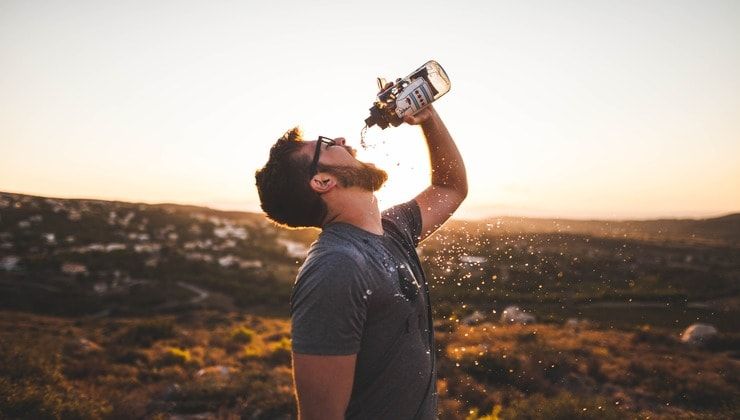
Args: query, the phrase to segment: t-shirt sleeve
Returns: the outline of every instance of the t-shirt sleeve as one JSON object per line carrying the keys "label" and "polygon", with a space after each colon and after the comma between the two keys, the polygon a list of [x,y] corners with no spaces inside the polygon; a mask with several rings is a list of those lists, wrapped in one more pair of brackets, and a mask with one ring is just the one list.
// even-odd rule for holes
{"label": "t-shirt sleeve", "polygon": [[397,227],[404,238],[408,240],[410,244],[414,247],[418,245],[421,233],[422,226],[421,213],[420,209],[416,200],[412,200],[395,206],[388,209],[383,212],[383,218],[387,219]]}
{"label": "t-shirt sleeve", "polygon": [[349,256],[338,253],[323,256],[320,263],[307,264],[300,272],[296,281],[291,299],[291,323],[292,345],[294,352],[304,354],[331,355],[348,355],[358,353],[366,318],[367,304],[367,282],[362,273],[357,262]]}

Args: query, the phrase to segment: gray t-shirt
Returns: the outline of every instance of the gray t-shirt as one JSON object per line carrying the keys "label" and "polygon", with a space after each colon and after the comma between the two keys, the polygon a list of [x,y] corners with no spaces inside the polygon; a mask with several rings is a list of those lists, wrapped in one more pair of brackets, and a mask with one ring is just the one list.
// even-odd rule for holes
{"label": "gray t-shirt", "polygon": [[376,235],[347,223],[333,223],[325,227],[316,242],[311,246],[308,256],[297,277],[291,300],[292,343],[295,353],[323,355],[357,355],[353,388],[345,417],[351,419],[436,419],[436,376],[434,343],[428,287],[415,250],[421,231],[421,215],[417,203],[413,200],[384,211],[382,220],[384,235]]}

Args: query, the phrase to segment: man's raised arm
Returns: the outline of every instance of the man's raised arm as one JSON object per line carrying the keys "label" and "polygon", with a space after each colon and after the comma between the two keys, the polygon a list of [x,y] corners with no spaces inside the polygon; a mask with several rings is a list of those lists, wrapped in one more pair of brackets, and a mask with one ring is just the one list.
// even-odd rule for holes
{"label": "man's raised arm", "polygon": [[430,156],[432,174],[431,179],[431,185],[415,198],[421,210],[422,222],[421,240],[426,238],[443,224],[453,213],[467,196],[468,189],[466,171],[462,158],[449,132],[434,108],[430,105],[413,116],[408,116],[404,119],[407,124],[420,125],[427,143]]}

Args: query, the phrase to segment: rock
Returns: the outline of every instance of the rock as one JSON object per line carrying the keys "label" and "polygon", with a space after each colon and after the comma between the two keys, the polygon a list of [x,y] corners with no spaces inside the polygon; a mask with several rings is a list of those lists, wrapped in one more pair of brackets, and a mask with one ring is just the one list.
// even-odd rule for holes
{"label": "rock", "polygon": [[204,412],[206,413],[186,414],[175,414],[169,417],[168,416],[169,420],[216,420],[222,418],[216,413],[212,413]]}
{"label": "rock", "polygon": [[219,365],[207,367],[201,369],[196,373],[196,377],[201,379],[218,380],[228,380],[230,377],[230,368],[225,366]]}
{"label": "rock", "polygon": [[705,343],[708,339],[716,335],[718,331],[713,325],[697,323],[690,326],[682,333],[681,340],[684,343],[696,345]]}
{"label": "rock", "polygon": [[85,356],[94,353],[102,352],[103,348],[99,345],[92,341],[88,339],[83,337],[83,338],[74,339],[66,344],[65,347],[66,352],[72,355],[79,356]]}
{"label": "rock", "polygon": [[178,395],[179,395],[181,390],[181,386],[178,383],[174,383],[169,385],[163,390],[162,397],[165,401],[167,400],[176,399]]}
{"label": "rock", "polygon": [[584,319],[574,318],[570,318],[565,321],[564,327],[575,330],[579,330],[586,329],[592,326],[590,320]]}
{"label": "rock", "polygon": [[486,315],[481,312],[476,310],[470,315],[461,320],[462,324],[471,326],[472,325],[476,325],[484,321],[485,320],[485,316]]}
{"label": "rock", "polygon": [[525,311],[516,306],[509,306],[502,312],[501,319],[501,323],[518,324],[522,324],[526,325],[535,322],[535,318],[533,315],[525,313]]}

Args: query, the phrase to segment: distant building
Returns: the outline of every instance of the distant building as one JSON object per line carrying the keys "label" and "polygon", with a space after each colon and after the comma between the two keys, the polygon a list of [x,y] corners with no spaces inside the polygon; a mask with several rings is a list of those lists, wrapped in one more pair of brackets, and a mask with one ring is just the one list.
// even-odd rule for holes
{"label": "distant building", "polygon": [[0,232],[0,249],[4,250],[8,250],[13,248],[12,238],[13,238],[12,234],[8,232]]}
{"label": "distant building", "polygon": [[190,252],[192,253],[187,253],[185,254],[185,258],[190,261],[195,261],[212,262],[213,260],[213,255],[197,252]]}
{"label": "distant building", "polygon": [[236,247],[237,243],[232,239],[228,239],[224,241],[219,245],[215,246],[213,246],[213,250],[217,250],[216,251],[228,249]]}
{"label": "distant building", "polygon": [[74,248],[73,251],[81,253],[94,252],[109,252],[121,250],[125,250],[127,248],[126,244],[120,243],[110,243],[106,244],[96,243],[91,244]]}
{"label": "distant building", "polygon": [[141,242],[145,242],[149,240],[150,236],[149,235],[145,233],[140,233],[132,232],[128,234],[128,238],[131,240],[136,240]]}
{"label": "distant building", "polygon": [[228,267],[237,266],[242,269],[253,268],[261,268],[263,264],[260,260],[244,260],[236,256],[232,255],[228,255],[218,259],[218,263],[223,267]]}
{"label": "distant building", "polygon": [[239,263],[239,267],[243,269],[250,268],[261,268],[263,265],[262,261],[258,260],[241,260]]}
{"label": "distant building", "polygon": [[119,220],[120,225],[124,227],[127,227],[131,221],[135,216],[135,213],[130,211],[123,218]]}
{"label": "distant building", "polygon": [[213,245],[213,243],[209,238],[208,240],[202,241],[190,241],[183,244],[183,248],[187,250],[201,249],[202,250],[212,249]]}
{"label": "distant building", "polygon": [[42,237],[46,243],[46,244],[51,245],[55,245],[56,243],[56,238],[54,233],[46,233],[42,234]]}
{"label": "distant building", "polygon": [[20,261],[19,257],[12,255],[1,257],[0,262],[0,268],[6,271],[11,271],[16,269]]}
{"label": "distant building", "polygon": [[89,273],[86,266],[82,264],[76,263],[63,263],[61,269],[62,272],[69,275],[85,275]]}
{"label": "distant building", "polygon": [[77,210],[73,209],[70,209],[67,216],[68,220],[73,221],[77,221],[81,220],[81,212]]}
{"label": "distant building", "polygon": [[295,258],[306,258],[308,253],[308,248],[304,244],[282,238],[278,238],[277,242],[286,247],[286,251],[289,256]]}
{"label": "distant building", "polygon": [[241,227],[234,226],[227,223],[226,225],[219,227],[214,228],[213,232],[215,236],[223,239],[230,238],[234,238],[243,240],[247,239],[248,234],[245,228]]}
{"label": "distant building", "polygon": [[144,243],[140,244],[135,244],[134,247],[134,251],[137,253],[150,253],[159,252],[161,248],[161,244],[151,243]]}
{"label": "distant building", "polygon": [[228,255],[218,259],[218,263],[223,267],[229,267],[238,263],[239,262],[239,258],[233,255]]}

